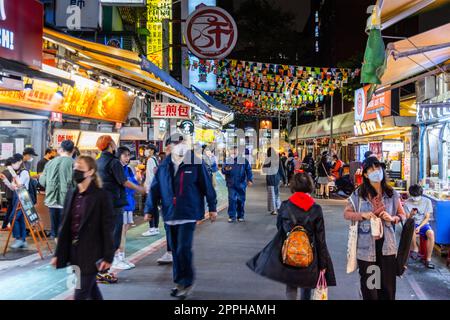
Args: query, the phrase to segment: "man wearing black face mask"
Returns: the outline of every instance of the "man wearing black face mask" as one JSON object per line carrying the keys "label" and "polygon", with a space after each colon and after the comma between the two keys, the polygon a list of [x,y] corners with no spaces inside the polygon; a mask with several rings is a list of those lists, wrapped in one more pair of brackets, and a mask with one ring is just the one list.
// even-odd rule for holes
{"label": "man wearing black face mask", "polygon": [[39,183],[46,191],[45,204],[49,209],[51,220],[51,236],[57,239],[59,227],[62,220],[63,207],[66,195],[69,189],[74,186],[73,177],[73,166],[74,162],[72,156],[74,149],[74,143],[69,140],[64,140],[58,150],[59,156],[46,164],[42,173],[39,178]]}
{"label": "man wearing black face mask", "polygon": [[[128,204],[126,194],[125,188],[129,188],[141,193],[142,194],[146,193],[145,188],[128,181],[126,177],[120,160],[115,157],[115,153],[117,146],[110,135],[103,135],[98,138],[96,145],[98,149],[102,152],[97,161],[98,171],[100,177],[103,183],[103,189],[108,192],[113,202],[114,210],[114,250],[118,253],[122,236],[123,220],[123,208]],[[102,278],[103,274],[98,276]]]}

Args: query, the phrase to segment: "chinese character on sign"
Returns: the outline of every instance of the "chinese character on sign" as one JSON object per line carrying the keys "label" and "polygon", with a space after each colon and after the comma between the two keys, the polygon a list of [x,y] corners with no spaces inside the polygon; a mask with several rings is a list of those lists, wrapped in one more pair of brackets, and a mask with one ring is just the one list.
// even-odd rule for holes
{"label": "chinese character on sign", "polygon": [[177,115],[177,107],[176,105],[172,105],[170,104],[166,106],[166,115],[169,117],[176,117]]}
{"label": "chinese character on sign", "polygon": [[160,117],[164,117],[165,116],[164,109],[160,106],[162,105],[156,105],[153,110],[154,112],[154,116]]}
{"label": "chinese character on sign", "polygon": [[178,115],[181,117],[189,117],[189,107],[187,106],[180,105],[178,109]]}

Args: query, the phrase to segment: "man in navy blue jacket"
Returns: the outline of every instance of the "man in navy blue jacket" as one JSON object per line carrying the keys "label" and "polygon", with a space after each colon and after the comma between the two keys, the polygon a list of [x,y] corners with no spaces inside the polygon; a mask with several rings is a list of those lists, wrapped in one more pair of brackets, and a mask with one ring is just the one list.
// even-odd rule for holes
{"label": "man in navy blue jacket", "polygon": [[213,223],[217,216],[216,208],[217,197],[205,164],[201,159],[195,156],[193,151],[183,142],[172,140],[170,143],[171,153],[160,165],[152,182],[144,210],[146,221],[150,218],[159,202],[162,201],[162,212],[164,221],[167,226],[167,236],[173,255],[173,276],[176,287],[172,289],[171,295],[184,298],[192,291],[194,280],[194,272],[192,260],[192,245],[196,222],[205,219],[205,196],[207,201],[209,212],[209,217]]}
{"label": "man in navy blue jacket", "polygon": [[228,158],[222,168],[222,172],[225,176],[228,190],[228,202],[229,200],[228,213],[229,217],[228,222],[232,223],[236,221],[236,217],[239,222],[244,222],[246,191],[247,186],[251,186],[253,183],[253,173],[249,161],[244,157],[238,155],[238,150],[236,147],[231,150],[230,158]]}

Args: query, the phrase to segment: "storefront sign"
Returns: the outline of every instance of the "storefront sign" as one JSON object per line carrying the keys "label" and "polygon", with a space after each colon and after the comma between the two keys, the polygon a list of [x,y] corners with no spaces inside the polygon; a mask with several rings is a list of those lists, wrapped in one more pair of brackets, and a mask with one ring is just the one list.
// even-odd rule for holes
{"label": "storefront sign", "polygon": [[181,122],[180,126],[179,126],[182,133],[182,134],[187,135],[193,135],[195,128],[194,123],[190,120],[185,120]]}
{"label": "storefront sign", "polygon": [[57,112],[85,118],[90,118],[113,122],[125,122],[132,107],[135,98],[130,96],[125,91],[110,87],[107,88],[94,81],[77,76],[71,76],[76,84],[74,87],[63,85],[62,90],[64,96],[62,98],[55,94],[58,90],[58,85],[52,82],[48,82],[35,79],[33,83],[33,90],[27,91],[0,91],[0,104],[5,106],[53,112]]}
{"label": "storefront sign", "polygon": [[176,103],[156,103],[151,103],[151,118],[160,118],[181,119],[190,119],[190,106],[184,104]]}
{"label": "storefront sign", "polygon": [[377,122],[374,120],[371,120],[367,121],[362,121],[364,122],[359,121],[355,121],[354,129],[354,133],[356,137],[357,136],[368,134],[374,132],[375,132],[380,129],[377,126]]}
{"label": "storefront sign", "polygon": [[[189,86],[194,86],[198,88],[203,91],[215,91],[217,88],[217,71],[218,65],[217,60],[206,60],[200,59],[193,54],[188,51],[189,66],[188,64],[189,72]],[[192,14],[195,10],[198,5],[203,4],[207,6],[216,6],[216,0],[189,0],[188,7],[188,15]]]}
{"label": "storefront sign", "polygon": [[355,103],[354,107],[355,111],[355,121],[364,121],[378,118],[377,117],[377,114],[382,117],[386,117],[391,115],[391,91],[387,91],[383,93],[377,95],[373,95],[371,101],[367,104],[367,93],[369,89],[369,85],[355,91]]}
{"label": "storefront sign", "polygon": [[401,141],[383,141],[382,144],[382,148],[383,152],[387,151],[392,153],[403,152],[404,150],[404,143]]}
{"label": "storefront sign", "polygon": [[80,131],[78,130],[73,130],[55,129],[53,135],[53,147],[56,148],[60,147],[62,141],[67,140],[74,142],[74,144],[77,144],[80,133]]}
{"label": "storefront sign", "polygon": [[102,17],[101,10],[101,5],[99,0],[58,0],[56,4],[56,26],[72,30],[89,29],[98,29]]}
{"label": "storefront sign", "polygon": [[62,119],[62,113],[56,112],[51,112],[51,116],[50,120],[53,122],[60,122],[64,121]]}
{"label": "storefront sign", "polygon": [[188,49],[196,56],[203,59],[223,59],[231,53],[235,46],[238,34],[236,23],[229,13],[218,7],[201,6],[196,9],[188,18],[186,22],[185,37]]}
{"label": "storefront sign", "polygon": [[42,62],[42,46],[43,24],[43,6],[38,0],[0,0],[0,57],[11,60],[17,61],[32,67],[41,68]]}
{"label": "storefront sign", "polygon": [[[147,56],[148,60],[155,64],[160,68],[162,68],[163,62],[163,27],[162,25],[163,19],[170,19],[172,10],[172,0],[147,0],[147,28],[151,34],[147,38]],[[172,31],[169,30],[169,43],[172,43],[171,38]],[[169,23],[169,28],[171,28]]]}
{"label": "storefront sign", "polygon": [[120,134],[118,133],[112,133],[85,131],[81,131],[80,137],[78,141],[77,147],[81,150],[98,150],[96,146],[96,143],[99,137],[103,135],[110,135],[115,143],[119,146]]}

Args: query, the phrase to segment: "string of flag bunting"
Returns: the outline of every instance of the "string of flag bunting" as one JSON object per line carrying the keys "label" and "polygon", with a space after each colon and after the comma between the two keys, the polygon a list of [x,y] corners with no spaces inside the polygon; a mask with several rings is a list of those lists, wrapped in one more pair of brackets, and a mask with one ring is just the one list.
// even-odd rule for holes
{"label": "string of flag bunting", "polygon": [[334,91],[348,83],[349,78],[358,77],[360,73],[359,69],[309,67],[263,63],[237,60],[219,60],[211,69],[211,61],[208,69],[217,74],[217,90],[211,93],[215,98],[228,105],[236,112],[256,116],[276,116],[280,113],[288,113],[304,105],[322,102],[326,96],[334,95]]}

